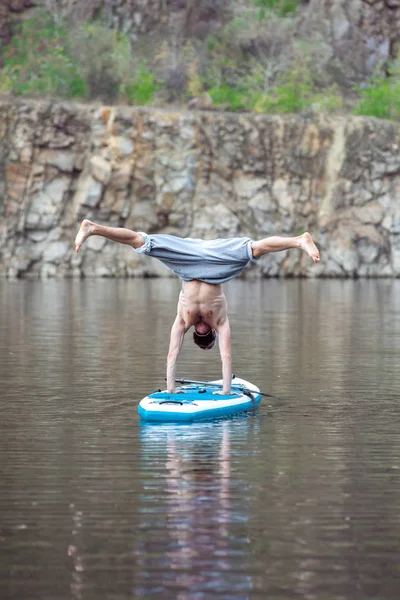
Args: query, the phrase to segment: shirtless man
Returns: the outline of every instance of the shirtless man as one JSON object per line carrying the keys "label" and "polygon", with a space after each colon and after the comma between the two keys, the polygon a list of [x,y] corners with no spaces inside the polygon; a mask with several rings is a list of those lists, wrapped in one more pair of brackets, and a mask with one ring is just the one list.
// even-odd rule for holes
{"label": "shirtless man", "polygon": [[159,234],[149,235],[143,232],[137,232],[124,228],[103,226],[84,219],[75,240],[76,253],[90,235],[98,235],[120,243],[129,245],[138,253],[143,253],[157,258],[179,276],[183,283],[179,298],[176,318],[172,327],[167,362],[167,389],[171,394],[178,391],[175,384],[177,361],[185,334],[193,325],[194,329],[194,342],[202,349],[211,349],[218,339],[222,364],[223,387],[220,394],[230,394],[232,374],[231,339],[226,300],[221,284],[233,278],[241,272],[249,262],[257,262],[263,254],[295,248],[301,249],[308,254],[316,264],[320,259],[319,252],[308,232],[296,237],[286,237],[272,236],[255,242],[248,237],[211,240],[200,240]]}

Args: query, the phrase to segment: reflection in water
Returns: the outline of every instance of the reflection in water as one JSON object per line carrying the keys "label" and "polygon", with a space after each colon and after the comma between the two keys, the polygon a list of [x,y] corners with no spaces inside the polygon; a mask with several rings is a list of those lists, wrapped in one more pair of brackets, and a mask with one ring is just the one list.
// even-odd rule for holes
{"label": "reflection in water", "polygon": [[[179,599],[183,600],[200,597],[211,591],[219,595],[234,590],[237,598],[249,598],[245,591],[252,588],[252,576],[235,571],[236,563],[244,551],[231,552],[231,525],[248,521],[245,504],[238,509],[232,506],[231,483],[231,468],[230,423],[226,421],[213,425],[208,424],[183,426],[142,425],[141,430],[142,449],[147,463],[156,446],[158,455],[164,449],[166,474],[162,491],[165,501],[165,531],[163,536],[157,537],[156,548],[159,559],[149,561],[148,557],[155,556],[152,550],[153,518],[142,524],[140,542],[137,552],[142,569],[141,585],[135,592],[144,597],[155,591],[152,585],[154,569],[159,571],[158,581],[164,592],[175,590]],[[142,505],[148,505],[150,517],[153,513],[153,503],[159,504],[160,487],[157,485],[157,497],[152,497],[147,489]],[[244,428],[249,420],[245,417],[240,420]]]}
{"label": "reflection in water", "polygon": [[71,557],[73,565],[72,578],[70,589],[71,589],[71,597],[79,600],[83,597],[84,587],[82,574],[84,570],[84,562],[82,557],[79,552],[79,534],[82,527],[82,512],[75,508],[74,503],[70,505],[73,526],[72,533],[72,538],[71,543],[68,547],[68,556]]}
{"label": "reflection in water", "polygon": [[[30,600],[168,598],[250,598],[338,600],[397,600],[400,569],[398,500],[400,488],[400,437],[398,432],[400,375],[400,281],[232,281],[225,287],[231,315],[234,371],[280,399],[264,398],[257,413],[220,421],[183,426],[141,424],[137,414],[137,402],[155,387],[163,387],[170,326],[175,315],[180,282],[172,280],[0,282],[0,598]],[[195,379],[219,377],[220,365],[215,352],[203,353],[186,339],[177,374]]]}

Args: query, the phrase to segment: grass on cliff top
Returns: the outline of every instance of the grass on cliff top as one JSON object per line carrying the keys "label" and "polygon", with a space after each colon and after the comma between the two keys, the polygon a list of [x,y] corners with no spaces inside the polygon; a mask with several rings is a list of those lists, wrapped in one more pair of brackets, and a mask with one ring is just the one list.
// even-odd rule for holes
{"label": "grass on cliff top", "polygon": [[400,120],[400,58],[390,63],[389,70],[389,77],[382,77],[378,69],[364,87],[359,87],[358,90],[361,97],[359,102],[353,113],[365,116],[373,116],[379,118],[390,120]]}
{"label": "grass on cliff top", "polygon": [[279,16],[284,17],[296,11],[300,3],[300,0],[255,0],[255,5],[259,7],[262,11],[258,14],[261,18],[265,17],[267,11],[272,11]]}
{"label": "grass on cliff top", "polygon": [[[134,42],[125,34],[110,27],[103,21],[67,24],[49,12],[37,10],[15,28],[15,34],[3,53],[3,67],[0,73],[0,93],[27,96],[55,97],[141,105],[185,105],[190,98],[208,95],[215,107],[231,111],[251,111],[259,113],[295,113],[309,110],[329,112],[343,111],[343,99],[338,84],[328,75],[326,48],[318,37],[310,42],[295,39],[292,17],[299,8],[299,0],[254,0],[254,10],[235,15],[220,30],[202,40],[161,40],[150,53],[142,41]],[[377,72],[364,86],[356,88],[359,99],[354,113],[390,119],[400,119],[400,75],[399,60],[389,67],[389,77],[384,77]]]}

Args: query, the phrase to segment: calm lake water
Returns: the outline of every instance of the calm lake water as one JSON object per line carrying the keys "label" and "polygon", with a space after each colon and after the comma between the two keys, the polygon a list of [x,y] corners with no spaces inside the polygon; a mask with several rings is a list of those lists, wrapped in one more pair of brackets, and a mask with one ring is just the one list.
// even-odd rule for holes
{"label": "calm lake water", "polygon": [[[226,287],[233,337],[234,371],[277,398],[264,398],[258,412],[220,421],[189,425],[147,425],[139,420],[136,404],[148,392],[163,386],[169,329],[175,315],[179,281],[156,280],[0,282],[0,599],[34,600],[155,598],[188,600],[205,599],[398,599],[400,595],[400,281],[232,281]],[[220,377],[218,352],[200,352],[188,338],[178,368],[178,376],[207,379]]]}

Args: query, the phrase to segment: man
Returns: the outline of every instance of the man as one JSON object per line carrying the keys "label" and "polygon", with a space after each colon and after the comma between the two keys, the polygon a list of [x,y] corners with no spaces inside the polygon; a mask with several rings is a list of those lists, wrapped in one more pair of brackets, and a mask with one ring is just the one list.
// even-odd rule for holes
{"label": "man", "polygon": [[308,254],[316,264],[320,259],[319,252],[308,232],[300,236],[288,238],[273,236],[258,241],[254,241],[247,237],[210,240],[201,240],[160,234],[152,235],[123,228],[103,226],[84,219],[75,240],[76,253],[90,235],[98,235],[114,241],[132,246],[137,253],[143,253],[157,258],[179,276],[183,283],[179,298],[176,318],[172,327],[167,362],[167,390],[171,393],[177,393],[175,383],[177,360],[182,346],[185,333],[194,326],[194,342],[202,349],[212,349],[218,338],[222,365],[223,388],[219,394],[230,394],[232,374],[231,339],[226,299],[222,289],[222,284],[238,275],[248,263],[258,261],[263,254],[295,248],[299,248]]}

